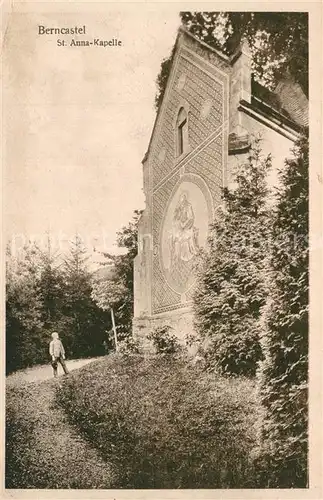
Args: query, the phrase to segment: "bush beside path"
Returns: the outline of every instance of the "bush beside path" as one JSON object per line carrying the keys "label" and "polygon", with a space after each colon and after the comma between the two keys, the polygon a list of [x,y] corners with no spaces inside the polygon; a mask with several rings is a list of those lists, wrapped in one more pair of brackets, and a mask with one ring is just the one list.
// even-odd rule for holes
{"label": "bush beside path", "polygon": [[[65,412],[54,403],[56,389],[65,377],[52,378],[52,370],[50,366],[42,366],[17,372],[7,378],[6,397],[6,488],[31,488],[66,489],[109,488],[113,474],[110,465],[103,460],[89,442],[82,438],[77,430],[67,422]],[[90,363],[94,359],[81,359],[67,362],[69,370],[74,370]]]}
{"label": "bush beside path", "polygon": [[257,417],[258,409],[255,380],[246,378],[227,378],[215,373],[210,373],[180,357],[168,356],[152,357],[112,355],[93,361],[69,362],[69,369],[84,366],[54,380],[48,367],[40,367],[14,374],[8,378],[6,414],[7,422],[6,488],[62,489],[177,488],[252,488],[258,486],[252,451],[257,447]]}
{"label": "bush beside path", "polygon": [[111,355],[76,371],[74,376],[66,378],[57,393],[57,401],[65,411],[71,423],[79,429],[81,435],[87,437],[100,453],[101,458],[114,464],[113,489],[127,488],[172,489],[185,488],[252,488],[258,486],[254,468],[253,451],[257,446],[257,419],[258,407],[255,380],[246,378],[227,378],[215,373],[209,373],[186,359],[169,355],[152,357]]}

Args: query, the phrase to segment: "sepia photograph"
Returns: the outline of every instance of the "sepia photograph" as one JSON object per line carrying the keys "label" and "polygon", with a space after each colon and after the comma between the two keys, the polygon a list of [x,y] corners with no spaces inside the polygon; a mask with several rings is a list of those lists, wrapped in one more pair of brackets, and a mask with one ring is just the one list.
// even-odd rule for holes
{"label": "sepia photograph", "polygon": [[[309,463],[309,401],[310,223],[309,14],[305,9],[283,9],[225,10],[212,3],[209,10],[133,4],[123,7],[114,3],[62,2],[54,6],[49,3],[11,2],[3,16],[2,45],[4,267],[5,271],[4,408],[4,487],[7,496],[17,490],[92,490],[121,490],[300,490],[306,492],[312,485]],[[322,185],[322,176],[314,172],[315,182]]]}

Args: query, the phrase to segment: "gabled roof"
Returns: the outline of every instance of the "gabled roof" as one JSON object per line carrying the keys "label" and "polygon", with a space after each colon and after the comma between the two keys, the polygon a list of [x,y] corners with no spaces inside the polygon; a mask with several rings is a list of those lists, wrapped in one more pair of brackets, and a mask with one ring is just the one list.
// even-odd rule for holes
{"label": "gabled roof", "polygon": [[[280,82],[273,92],[253,79],[251,74],[252,81],[251,84],[251,105],[255,108],[262,108],[268,114],[268,118],[279,115],[282,119],[286,121],[291,128],[298,132],[303,128],[308,126],[309,121],[308,116],[308,101],[299,84],[295,83],[290,79],[285,79]],[[215,54],[231,66],[239,56],[241,52],[241,45],[229,56],[215,49],[197,38],[184,28],[180,26],[175,42],[173,52],[173,59],[176,52],[182,34],[193,40],[206,50]],[[169,77],[172,71],[173,61],[172,61],[162,101],[158,109],[149,142],[147,150],[142,161],[144,163],[148,155],[159,116],[163,105],[165,96],[169,82]]]}
{"label": "gabled roof", "polygon": [[[193,35],[187,30],[180,25],[178,32],[175,42],[173,50],[173,59],[175,54],[178,47],[179,41],[182,35],[186,36],[196,42],[201,46],[207,50],[214,53],[219,57],[230,64],[231,58],[235,57],[235,55],[230,57],[219,51],[213,48],[204,42],[203,42]],[[169,77],[171,73],[173,64],[173,60],[172,59],[171,66],[162,101],[159,106],[157,112],[153,127],[148,146],[147,150],[142,161],[143,164],[147,158],[150,148],[155,129],[157,124],[160,113],[163,106],[164,99],[169,81]]]}

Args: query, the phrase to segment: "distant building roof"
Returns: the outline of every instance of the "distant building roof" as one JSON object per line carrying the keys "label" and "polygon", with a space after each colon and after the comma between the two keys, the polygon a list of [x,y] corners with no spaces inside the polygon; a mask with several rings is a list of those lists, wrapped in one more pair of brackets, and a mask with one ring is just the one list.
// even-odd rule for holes
{"label": "distant building roof", "polygon": [[296,83],[289,80],[282,80],[277,86],[274,91],[270,90],[252,79],[252,104],[256,107],[262,104],[278,113],[300,128],[307,127],[308,125],[308,101],[300,86]]}
{"label": "distant building roof", "polygon": [[294,122],[302,127],[308,127],[309,123],[308,106],[308,100],[306,96],[300,86],[300,85],[288,79],[280,81],[275,89],[275,93],[279,96],[282,106],[289,114],[291,118]]}
{"label": "distant building roof", "polygon": [[101,265],[103,266],[97,268],[93,273],[93,277],[97,280],[100,281],[104,281],[113,279],[115,276],[116,271],[115,270],[115,266],[113,265]]}

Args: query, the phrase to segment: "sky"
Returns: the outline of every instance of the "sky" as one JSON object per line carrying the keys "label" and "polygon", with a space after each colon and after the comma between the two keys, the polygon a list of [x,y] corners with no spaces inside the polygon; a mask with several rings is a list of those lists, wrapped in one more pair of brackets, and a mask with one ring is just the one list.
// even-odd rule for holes
{"label": "sky", "polygon": [[[5,193],[4,205],[6,237],[18,247],[29,237],[41,243],[47,240],[46,231],[50,232],[52,240],[63,248],[77,231],[88,245],[107,251],[116,250],[114,246],[116,231],[131,220],[134,210],[144,207],[141,161],[147,148],[155,117],[154,100],[156,89],[155,83],[162,59],[168,56],[174,43],[180,21],[178,11],[147,8],[133,9],[87,3],[83,9],[67,2],[64,12],[49,4],[28,4],[8,16],[4,42],[4,87],[3,91],[5,144],[4,163],[4,177]],[[69,47],[72,38],[85,40],[118,38],[122,43],[122,47]],[[38,35],[38,25],[49,27],[63,27],[86,26],[86,35]],[[57,39],[65,40],[67,46],[57,46]]]}

